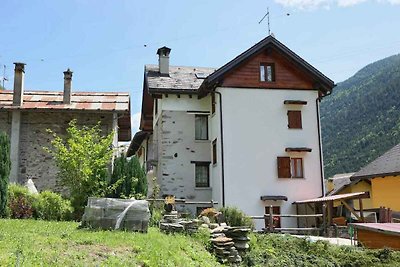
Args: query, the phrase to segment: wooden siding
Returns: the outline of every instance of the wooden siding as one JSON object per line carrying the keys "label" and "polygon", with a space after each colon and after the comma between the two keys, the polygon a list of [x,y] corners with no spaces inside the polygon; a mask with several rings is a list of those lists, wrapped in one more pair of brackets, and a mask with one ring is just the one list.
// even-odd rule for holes
{"label": "wooden siding", "polygon": [[377,249],[378,248],[384,248],[386,247],[391,248],[396,250],[400,250],[400,236],[382,233],[375,232],[362,229],[358,229],[357,234],[358,242],[360,242],[364,247]]}
{"label": "wooden siding", "polygon": [[[294,63],[285,58],[285,57],[275,50],[270,49],[261,52],[242,64],[234,70],[227,74],[224,78],[222,87],[259,88],[292,89],[313,89],[313,81],[311,77],[296,67]],[[267,63],[275,63],[275,82],[270,82],[260,81],[260,64],[264,64]]]}

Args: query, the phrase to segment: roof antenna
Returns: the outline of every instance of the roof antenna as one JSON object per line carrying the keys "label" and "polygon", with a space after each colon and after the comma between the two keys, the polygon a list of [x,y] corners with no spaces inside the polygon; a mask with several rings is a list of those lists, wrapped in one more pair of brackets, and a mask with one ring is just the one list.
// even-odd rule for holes
{"label": "roof antenna", "polygon": [[270,19],[269,6],[267,9],[267,12],[259,22],[259,24],[261,24],[263,20],[267,17],[268,27],[268,35],[271,35],[270,26]]}
{"label": "roof antenna", "polygon": [[8,80],[6,77],[6,65],[3,65],[3,72],[2,83],[2,87],[4,91],[5,89],[5,81],[9,81]]}

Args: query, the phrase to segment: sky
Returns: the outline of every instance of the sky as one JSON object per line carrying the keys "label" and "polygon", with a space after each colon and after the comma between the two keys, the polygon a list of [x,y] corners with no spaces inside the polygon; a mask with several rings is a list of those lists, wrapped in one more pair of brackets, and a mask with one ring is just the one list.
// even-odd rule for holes
{"label": "sky", "polygon": [[[400,53],[400,0],[240,0],[196,0],[156,0],[150,1],[124,0],[56,0],[0,0],[0,66],[6,65],[6,77],[10,80],[4,84],[7,89],[13,89],[13,62],[26,62],[25,77],[25,90],[63,90],[63,71],[70,67],[73,72],[73,91],[94,91],[129,92],[131,96],[131,106],[133,133],[137,130],[140,114],[144,64],[157,64],[156,49],[165,45],[171,48],[170,65],[220,67],[268,35],[267,21],[259,22],[269,9],[271,30],[275,37],[311,64],[337,83],[350,77],[365,65],[388,56]],[[0,77],[3,77],[3,67],[0,68]]]}

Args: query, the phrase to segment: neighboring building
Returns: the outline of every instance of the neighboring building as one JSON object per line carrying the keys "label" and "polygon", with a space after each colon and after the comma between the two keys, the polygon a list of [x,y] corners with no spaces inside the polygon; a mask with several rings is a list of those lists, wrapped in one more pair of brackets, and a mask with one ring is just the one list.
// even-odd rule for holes
{"label": "neighboring building", "polygon": [[72,93],[72,72],[68,70],[64,72],[64,92],[38,91],[24,91],[24,63],[15,63],[14,91],[0,91],[0,130],[5,132],[11,137],[11,157],[12,165],[10,177],[11,182],[24,183],[28,178],[32,178],[39,191],[47,189],[62,191],[61,186],[57,180],[56,175],[58,171],[52,158],[48,153],[44,151],[43,147],[49,147],[53,136],[45,130],[50,129],[59,135],[64,136],[69,123],[72,119],[76,119],[78,125],[95,126],[100,120],[102,132],[105,136],[115,130],[113,146],[118,147],[118,141],[130,141],[131,137],[130,106],[130,98],[128,93],[82,92]]}
{"label": "neighboring building", "polygon": [[382,206],[389,208],[395,211],[400,211],[400,199],[399,195],[400,181],[400,144],[398,144],[376,159],[364,167],[349,179],[354,183],[363,183],[367,185],[368,189],[361,189],[364,191],[369,191],[371,199],[370,208],[376,209]]}
{"label": "neighboring building", "polygon": [[[273,37],[269,36],[220,68],[184,67],[169,66],[170,49],[164,46],[158,50],[159,65],[145,65],[140,133],[134,137],[127,155],[136,154],[156,177],[161,189],[161,196],[172,195],[192,201],[217,201],[220,206],[236,206],[252,216],[264,215],[266,206],[273,205],[275,212],[295,214],[296,210],[292,203],[297,200],[324,196],[323,171],[319,116],[319,103],[321,98],[329,94],[334,86],[333,82]],[[296,225],[296,219],[285,218],[281,222],[281,227],[290,227]],[[206,205],[192,206],[180,207],[194,213]],[[264,221],[257,221],[257,229],[264,226]]]}

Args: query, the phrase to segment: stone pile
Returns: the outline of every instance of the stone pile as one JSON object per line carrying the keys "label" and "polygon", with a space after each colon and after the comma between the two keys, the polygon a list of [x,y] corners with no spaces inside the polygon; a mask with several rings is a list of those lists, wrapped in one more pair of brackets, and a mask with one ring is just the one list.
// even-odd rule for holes
{"label": "stone pile", "polygon": [[167,233],[183,232],[192,233],[196,232],[198,230],[199,226],[201,223],[201,221],[196,219],[191,220],[187,219],[179,218],[177,213],[176,212],[172,212],[169,214],[164,215],[162,220],[161,220],[159,225],[160,229],[161,230]]}
{"label": "stone pile", "polygon": [[241,255],[243,255],[249,247],[249,240],[248,234],[251,230],[249,228],[241,227],[231,227],[224,225],[211,230],[211,242],[213,246],[215,254],[219,260],[219,261],[223,263],[238,264],[241,262]]}

